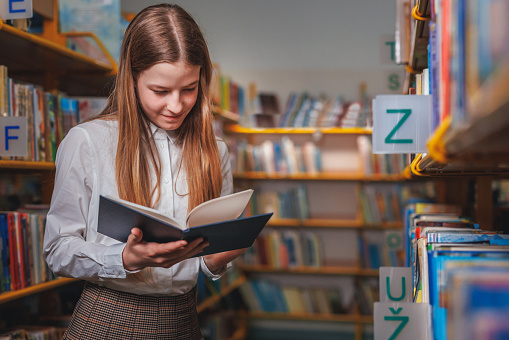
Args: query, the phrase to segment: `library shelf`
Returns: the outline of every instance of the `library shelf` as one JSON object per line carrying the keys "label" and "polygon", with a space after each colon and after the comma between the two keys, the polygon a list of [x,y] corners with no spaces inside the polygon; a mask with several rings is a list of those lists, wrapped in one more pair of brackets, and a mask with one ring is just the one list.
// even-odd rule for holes
{"label": "library shelf", "polygon": [[323,134],[350,134],[361,135],[368,134],[368,135],[372,133],[372,129],[364,128],[343,128],[333,127],[329,128],[309,127],[304,127],[298,128],[294,127],[286,128],[265,128],[247,127],[243,127],[239,125],[233,125],[231,126],[225,126],[225,132],[229,133],[244,134],[316,134],[320,135]]}
{"label": "library shelf", "polygon": [[64,89],[68,95],[107,95],[118,68],[113,60],[110,64],[88,57],[54,42],[33,34],[25,32],[4,23],[0,19],[0,41],[2,45],[0,52],[0,59],[2,64],[9,68],[9,76],[30,83],[41,85],[47,88],[53,88]]}
{"label": "library shelf", "polygon": [[285,274],[300,274],[323,275],[341,275],[365,277],[377,277],[379,274],[377,269],[368,269],[356,267],[334,267],[330,266],[312,267],[279,268],[263,265],[257,265],[255,266],[240,266],[241,270],[247,273],[262,273]]}
{"label": "library shelf", "polygon": [[43,292],[47,290],[53,289],[57,287],[78,281],[77,279],[67,278],[57,278],[57,279],[39,284],[28,287],[23,289],[12,291],[5,292],[0,294],[0,304],[10,301],[18,299],[37,293]]}
{"label": "library shelf", "polygon": [[242,285],[246,282],[246,276],[241,276],[230,284],[226,286],[221,288],[221,291],[207,298],[198,305],[197,308],[198,313],[201,313],[214,305],[231,292]]}
{"label": "library shelf", "polygon": [[356,323],[369,324],[373,323],[373,317],[364,315],[354,314],[322,314],[302,313],[298,313],[256,312],[249,312],[248,317],[252,319],[268,319],[291,320],[321,321],[328,322],[335,322]]}
{"label": "library shelf", "polygon": [[471,100],[467,122],[463,124],[453,124],[450,118],[442,122],[428,141],[428,155],[417,155],[409,168],[411,173],[417,176],[440,176],[453,175],[464,176],[472,175],[509,176],[509,121],[509,60],[500,67],[500,71],[491,76],[475,94]]}
{"label": "library shelf", "polygon": [[5,160],[0,160],[0,169],[20,170],[53,171],[55,170],[55,162],[31,161]]}
{"label": "library shelf", "polygon": [[267,225],[274,227],[292,227],[315,228],[333,228],[356,229],[390,230],[393,229],[402,229],[404,223],[400,222],[385,222],[377,224],[370,224],[361,220],[325,219],[309,219],[305,220],[293,219],[271,219]]}
{"label": "library shelf", "polygon": [[405,180],[405,178],[397,173],[396,175],[390,174],[385,175],[379,174],[367,175],[359,173],[321,173],[311,174],[307,173],[291,174],[285,174],[258,172],[250,171],[252,172],[234,173],[233,175],[234,179],[259,180],[288,180],[319,181],[345,181],[368,182],[399,182]]}

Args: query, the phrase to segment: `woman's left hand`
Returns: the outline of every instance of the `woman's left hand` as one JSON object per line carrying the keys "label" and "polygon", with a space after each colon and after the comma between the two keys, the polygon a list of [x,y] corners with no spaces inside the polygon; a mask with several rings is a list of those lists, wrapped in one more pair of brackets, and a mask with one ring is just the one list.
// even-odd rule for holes
{"label": "woman's left hand", "polygon": [[208,268],[212,273],[216,273],[220,271],[226,264],[232,261],[245,252],[247,248],[242,249],[234,250],[213,254],[208,255],[204,256],[204,261]]}

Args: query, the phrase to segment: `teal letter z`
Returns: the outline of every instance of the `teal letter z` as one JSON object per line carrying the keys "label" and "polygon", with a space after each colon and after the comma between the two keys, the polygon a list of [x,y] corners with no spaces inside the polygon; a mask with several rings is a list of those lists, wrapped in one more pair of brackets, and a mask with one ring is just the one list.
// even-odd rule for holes
{"label": "teal letter z", "polygon": [[402,118],[401,118],[393,129],[385,139],[385,143],[388,144],[394,143],[395,144],[411,144],[413,143],[413,139],[392,139],[392,138],[396,132],[404,123],[407,120],[411,113],[411,109],[395,109],[391,110],[389,109],[388,108],[387,113],[402,113],[404,114]]}

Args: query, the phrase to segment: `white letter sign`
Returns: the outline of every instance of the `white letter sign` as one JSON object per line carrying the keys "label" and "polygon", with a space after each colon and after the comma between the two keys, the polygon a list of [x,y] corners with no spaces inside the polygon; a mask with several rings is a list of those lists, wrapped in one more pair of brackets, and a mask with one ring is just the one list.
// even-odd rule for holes
{"label": "white letter sign", "polygon": [[427,152],[426,144],[430,134],[431,95],[378,95],[373,101],[373,120],[374,124],[372,137],[373,141],[373,153],[389,154],[396,153],[423,153]]}
{"label": "white letter sign", "polygon": [[0,156],[27,156],[28,152],[27,129],[27,117],[0,117]]}
{"label": "white letter sign", "polygon": [[3,20],[8,19],[14,19],[31,18],[33,15],[32,4],[32,0],[2,0],[0,3],[0,16]]}

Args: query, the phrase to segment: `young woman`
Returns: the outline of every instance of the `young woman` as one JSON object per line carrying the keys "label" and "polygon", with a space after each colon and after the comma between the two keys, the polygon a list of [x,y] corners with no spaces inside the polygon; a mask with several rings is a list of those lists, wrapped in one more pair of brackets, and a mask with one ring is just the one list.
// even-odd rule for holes
{"label": "young woman", "polygon": [[195,258],[208,244],[201,239],[188,243],[181,241],[162,244],[145,242],[141,230],[135,227],[125,244],[97,233],[99,195],[111,195],[153,208],[172,216],[184,224],[187,213],[199,203],[233,192],[229,155],[225,143],[214,136],[209,94],[212,69],[207,45],[197,24],[187,12],[177,5],[162,4],[145,8],[131,22],[124,36],[116,82],[106,108],[99,117],[74,127],[60,144],[57,155],[55,185],[47,221],[44,245],[44,255],[50,269],[58,275],[86,280],[84,289],[64,339],[201,339],[196,310],[196,283],[200,269],[209,277],[218,278],[227,270],[228,263],[241,254],[243,249]]}

